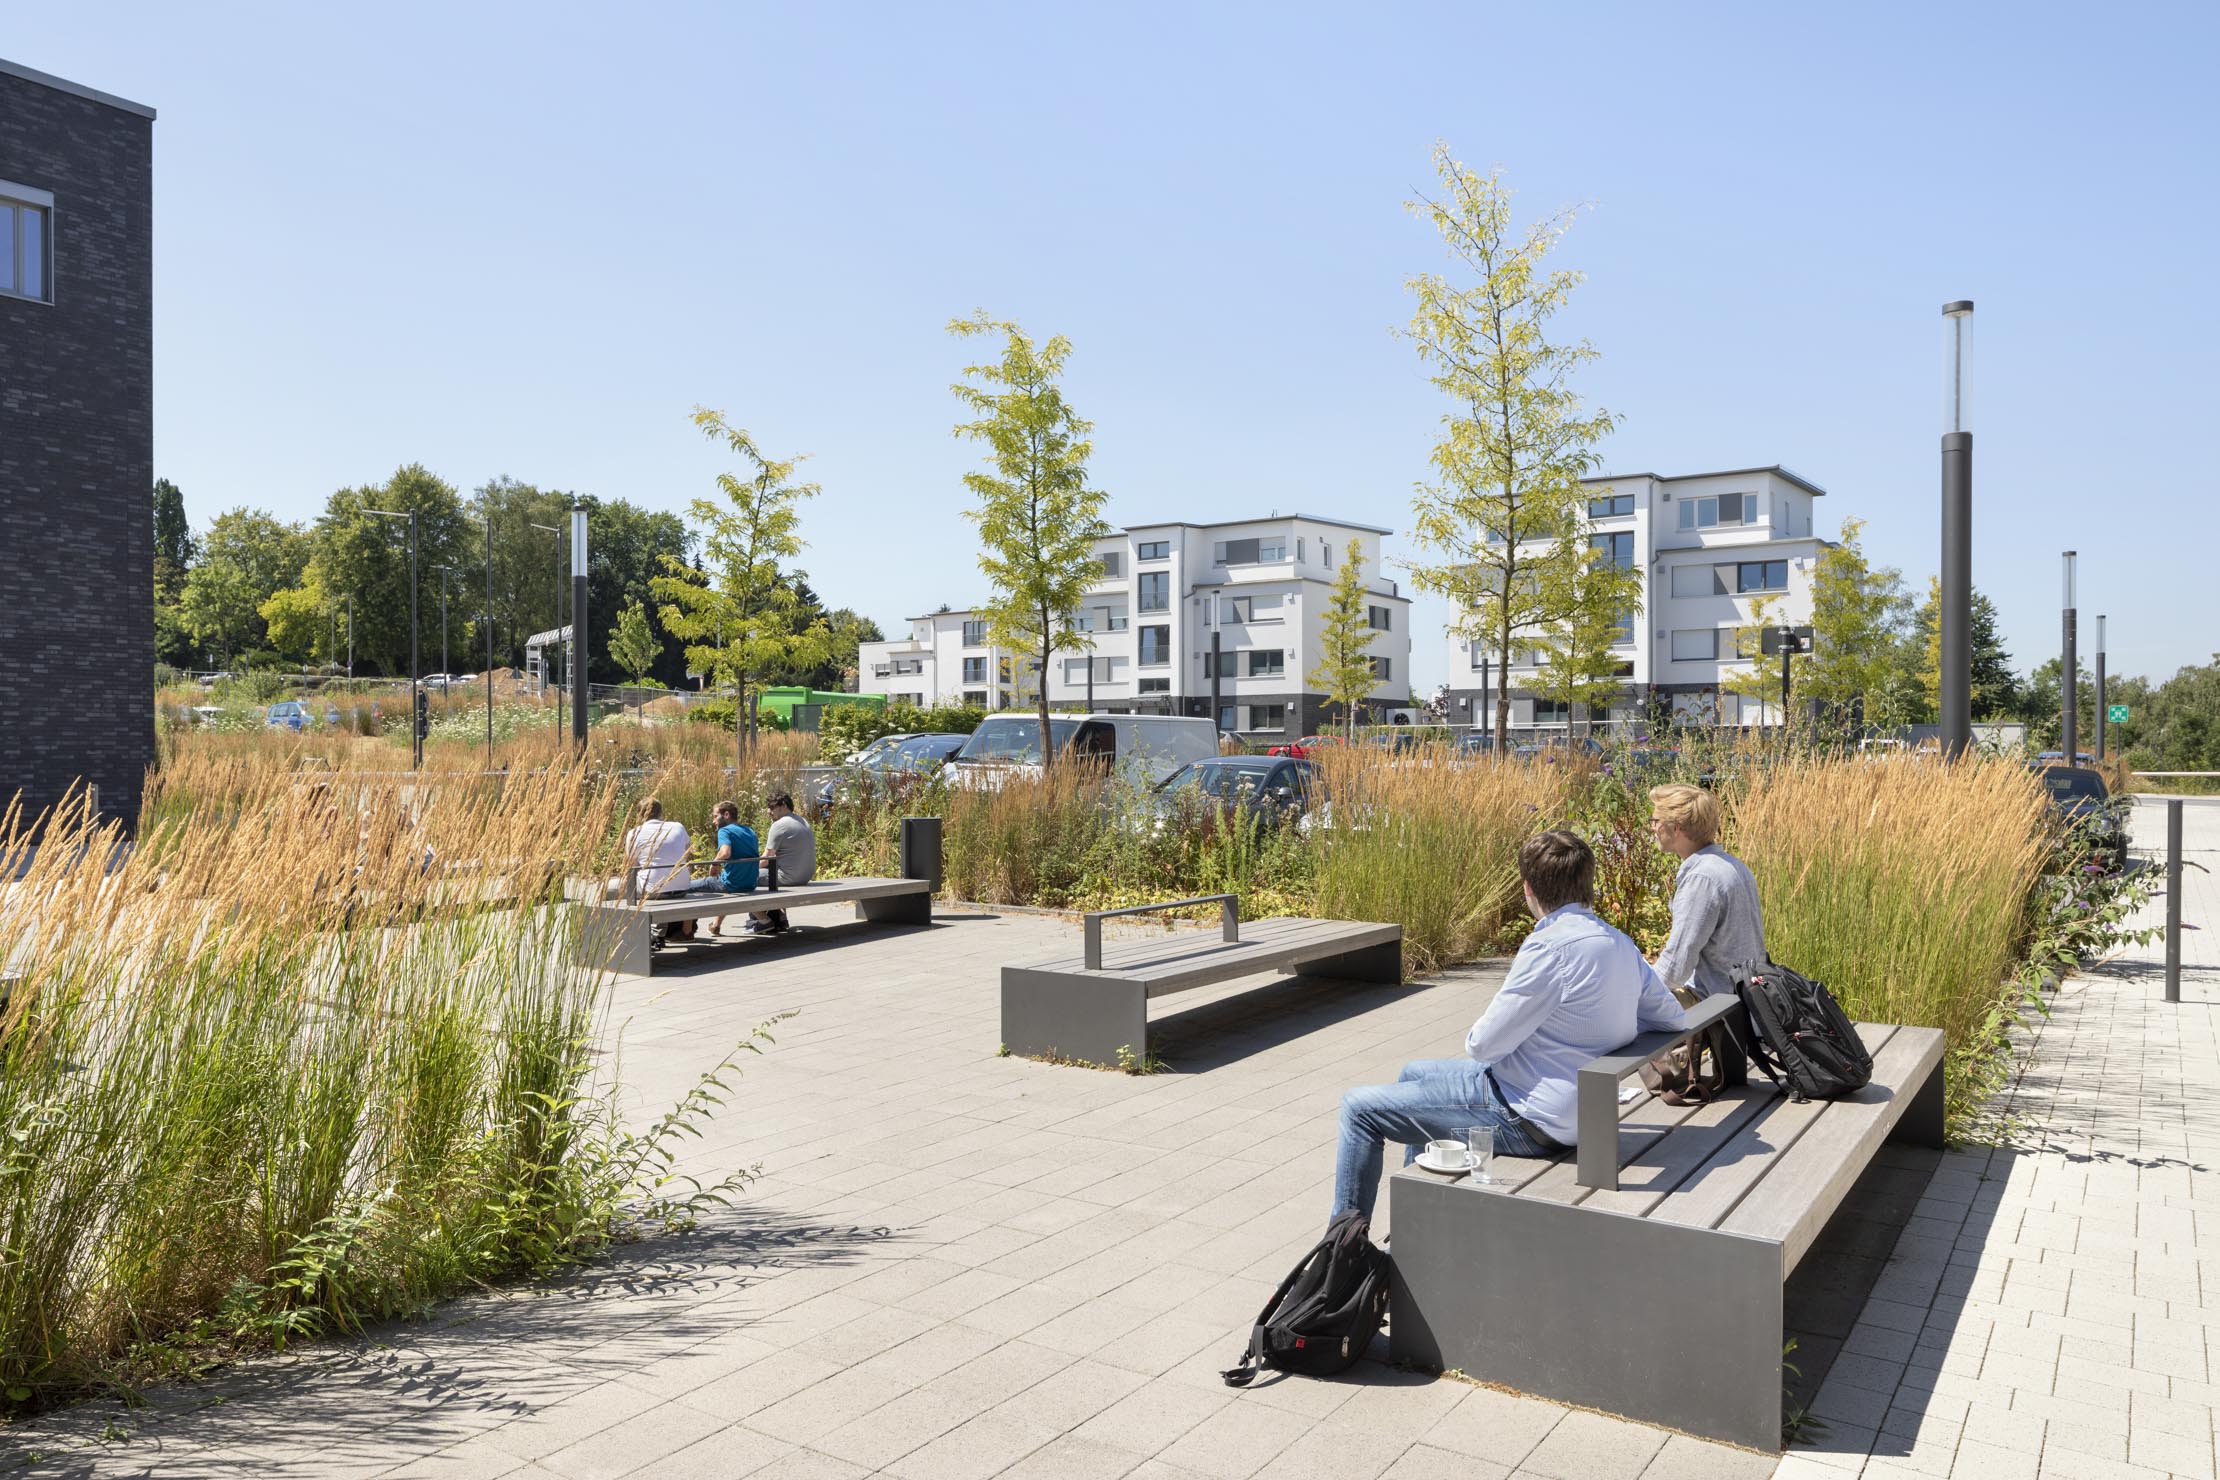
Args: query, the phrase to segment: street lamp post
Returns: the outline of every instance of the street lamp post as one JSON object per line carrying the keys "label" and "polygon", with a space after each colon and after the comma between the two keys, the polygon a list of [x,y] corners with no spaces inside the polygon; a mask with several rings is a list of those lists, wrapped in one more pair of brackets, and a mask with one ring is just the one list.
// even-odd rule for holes
{"label": "street lamp post", "polygon": [[492,771],[494,758],[494,724],[493,720],[495,639],[494,634],[494,583],[492,549],[492,531],[493,509],[491,490],[485,493],[484,523],[486,595],[486,663],[485,667],[487,768]]}
{"label": "street lamp post", "polygon": [[410,672],[411,688],[410,723],[412,739],[412,769],[420,769],[423,755],[424,727],[420,717],[420,707],[423,701],[419,657],[418,545],[418,520],[415,510],[405,512],[365,509],[367,513],[383,517],[405,520],[408,526],[410,602]]}
{"label": "street lamp post", "polygon": [[350,592],[347,597],[347,672],[350,698],[353,694],[355,629],[354,595]]}
{"label": "street lamp post", "polygon": [[587,738],[588,679],[587,674],[588,644],[584,637],[588,614],[587,572],[588,566],[587,505],[575,501],[571,509],[571,573],[572,577],[571,628],[572,715],[574,744],[583,748]]}
{"label": "street lamp post", "polygon": [[[449,648],[449,579],[455,567],[444,564],[439,567],[442,577],[442,673],[446,680],[452,678]],[[448,685],[443,680],[443,693]]]}
{"label": "street lamp post", "polygon": [[2067,550],[2063,555],[2063,596],[2061,678],[2063,763],[2070,767],[2078,765],[2078,735],[2076,571],[2077,553]]}
{"label": "street lamp post", "polygon": [[2095,681],[2096,688],[2094,710],[2095,724],[2095,757],[2100,763],[2105,759],[2106,751],[2107,702],[2106,691],[2106,617],[2101,613],[2096,619]]}
{"label": "street lamp post", "polygon": [[1965,755],[1971,748],[1971,485],[1972,436],[1970,426],[1968,371],[1973,305],[1970,299],[1945,303],[1944,428],[1942,438],[1942,513],[1939,632],[1939,710],[1941,747],[1947,759]]}

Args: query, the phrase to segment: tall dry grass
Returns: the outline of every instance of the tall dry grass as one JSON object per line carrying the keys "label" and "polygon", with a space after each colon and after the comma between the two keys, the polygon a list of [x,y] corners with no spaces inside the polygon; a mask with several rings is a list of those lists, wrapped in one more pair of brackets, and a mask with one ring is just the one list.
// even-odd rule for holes
{"label": "tall dry grass", "polygon": [[1315,901],[1317,912],[1327,917],[1402,923],[1406,963],[1414,973],[1505,949],[1523,935],[1524,917],[1516,861],[1517,848],[1533,832],[1562,823],[1575,790],[1589,775],[1588,769],[1491,757],[1454,759],[1446,746],[1434,746],[1393,754],[1370,747],[1328,747],[1317,755],[1324,798]]}
{"label": "tall dry grass", "polygon": [[1729,847],[1749,864],[1758,882],[1770,956],[1826,983],[1854,1019],[1942,1028],[1949,1042],[1951,1113],[1962,1115],[1973,1109],[2020,990],[2012,983],[2030,934],[2032,901],[2052,854],[2045,796],[2024,765],[2007,759],[1973,760],[1947,766],[1911,759],[1870,761],[1788,756],[1745,771],[1728,789]]}
{"label": "tall dry grass", "polygon": [[219,754],[175,762],[154,780],[149,822],[132,850],[72,798],[30,849],[32,818],[0,815],[0,879],[23,876],[0,894],[1,968],[19,974],[0,1019],[0,1405],[14,1408],[159,1371],[163,1353],[213,1343],[273,1343],[405,1311],[464,1286],[573,1258],[610,1236],[642,1165],[663,1153],[619,1129],[594,1071],[603,974],[578,950],[576,912],[562,904],[567,879],[603,873],[615,791],[572,766],[505,778],[308,776]]}

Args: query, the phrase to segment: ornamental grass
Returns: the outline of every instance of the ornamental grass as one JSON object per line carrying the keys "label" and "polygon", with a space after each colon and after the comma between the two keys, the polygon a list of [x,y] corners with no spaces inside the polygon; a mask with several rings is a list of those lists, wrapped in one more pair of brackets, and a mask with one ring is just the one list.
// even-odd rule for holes
{"label": "ornamental grass", "polygon": [[614,792],[570,766],[505,778],[309,775],[218,754],[176,761],[151,783],[147,825],[132,848],[73,797],[44,821],[38,848],[20,808],[0,814],[0,902],[0,970],[16,973],[0,1023],[0,1403],[16,1409],[194,1367],[230,1348],[270,1345],[412,1311],[443,1295],[506,1276],[543,1270],[593,1252],[640,1210],[678,1217],[691,1202],[649,1189],[668,1172],[667,1131],[634,1137],[616,1123],[612,1084],[595,1076],[605,975],[581,953],[567,887],[606,872]]}

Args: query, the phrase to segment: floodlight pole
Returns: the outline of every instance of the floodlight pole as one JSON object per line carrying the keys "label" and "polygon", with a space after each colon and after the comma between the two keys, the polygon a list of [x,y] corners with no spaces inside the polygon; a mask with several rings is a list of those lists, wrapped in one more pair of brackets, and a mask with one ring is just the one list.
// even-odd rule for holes
{"label": "floodlight pole", "polygon": [[2063,591],[2061,680],[2063,764],[2069,767],[2078,765],[2078,734],[2076,568],[2077,554],[2074,550],[2063,553]]}
{"label": "floodlight pole", "polygon": [[1942,512],[1939,631],[1939,710],[1941,747],[1946,758],[1956,758],[1971,752],[1971,475],[1972,441],[1968,403],[1968,368],[1973,306],[1972,300],[1956,300],[1943,305],[1945,324],[1944,430],[1942,438]]}

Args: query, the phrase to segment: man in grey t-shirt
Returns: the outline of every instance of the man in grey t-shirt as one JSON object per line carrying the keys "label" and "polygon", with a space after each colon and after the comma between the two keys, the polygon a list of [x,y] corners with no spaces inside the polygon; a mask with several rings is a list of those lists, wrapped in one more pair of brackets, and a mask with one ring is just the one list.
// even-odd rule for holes
{"label": "man in grey t-shirt", "polygon": [[1679,858],[1669,939],[1656,961],[1656,972],[1674,990],[1691,984],[1700,995],[1733,991],[1730,968],[1767,959],[1759,900],[1754,878],[1748,866],[1716,844],[1721,815],[1716,797],[1698,787],[1675,783],[1651,789],[1651,828],[1659,846]]}
{"label": "man in grey t-shirt", "polygon": [[[816,857],[814,833],[807,822],[796,814],[791,795],[781,792],[767,798],[767,810],[771,820],[762,857],[776,868],[775,879],[779,888],[809,883],[814,876]],[[753,916],[749,928],[753,934],[777,934],[789,928],[785,910],[775,910]]]}

